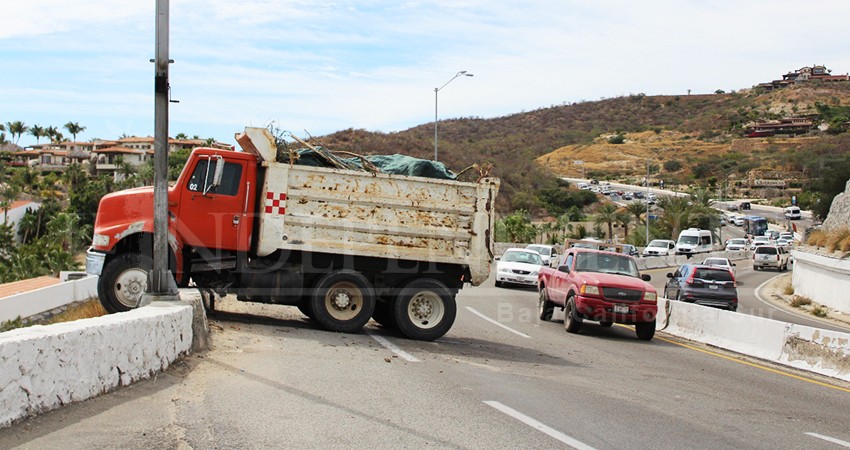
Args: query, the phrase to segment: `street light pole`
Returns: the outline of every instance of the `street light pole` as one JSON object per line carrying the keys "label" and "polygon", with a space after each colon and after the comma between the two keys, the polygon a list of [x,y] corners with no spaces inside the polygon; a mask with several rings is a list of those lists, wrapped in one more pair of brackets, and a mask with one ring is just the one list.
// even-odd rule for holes
{"label": "street light pole", "polygon": [[649,158],[646,161],[646,173],[647,173],[645,182],[646,188],[645,202],[646,204],[646,220],[645,227],[646,233],[645,242],[645,246],[648,246],[649,242],[649,221],[650,219],[649,210],[650,212],[648,195],[649,191]]}
{"label": "street light pole", "polygon": [[458,72],[442,86],[438,88],[434,88],[435,96],[435,107],[434,144],[434,161],[438,161],[438,92],[445,87],[455,79],[461,76],[473,77],[473,75],[464,70]]}

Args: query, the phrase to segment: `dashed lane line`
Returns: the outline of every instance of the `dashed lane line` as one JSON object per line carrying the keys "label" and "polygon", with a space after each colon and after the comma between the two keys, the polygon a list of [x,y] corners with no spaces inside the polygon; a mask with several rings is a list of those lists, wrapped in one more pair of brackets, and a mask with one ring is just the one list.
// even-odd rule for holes
{"label": "dashed lane line", "polygon": [[370,331],[366,330],[366,334],[383,346],[395,354],[399,357],[409,362],[421,362],[420,360],[409,353],[401,349],[397,346],[382,336],[374,334]]}
{"label": "dashed lane line", "polygon": [[567,445],[578,450],[594,450],[594,448],[546,425],[522,413],[500,403],[496,401],[484,401],[485,404],[539,431],[544,433],[553,438],[558,440]]}
{"label": "dashed lane line", "polygon": [[531,336],[506,326],[499,322],[488,317],[487,316],[471,307],[467,306],[466,309],[483,319],[504,329],[510,332],[525,338],[531,339]]}

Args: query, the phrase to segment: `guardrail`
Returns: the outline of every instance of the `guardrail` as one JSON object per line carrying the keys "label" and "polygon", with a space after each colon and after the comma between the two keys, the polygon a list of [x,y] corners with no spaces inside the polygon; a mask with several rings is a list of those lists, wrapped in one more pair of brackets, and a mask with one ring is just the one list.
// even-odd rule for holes
{"label": "guardrail", "polygon": [[750,356],[844,380],[850,382],[850,334],[783,322],[765,318],[659,298],[658,330],[683,338],[715,346]]}
{"label": "guardrail", "polygon": [[846,295],[850,290],[850,259],[839,258],[833,255],[820,254],[796,249],[791,252],[794,259],[794,268],[792,278],[792,284],[795,294],[808,298],[815,302],[832,308],[841,312],[850,314],[850,295]]}
{"label": "guardrail", "polygon": [[44,326],[39,325],[0,333],[0,427],[4,427],[24,418],[54,409],[66,404],[87,399],[150,376],[165,369],[180,356],[189,352],[193,341],[193,306],[184,303],[156,302],[149,306],[122,313]]}

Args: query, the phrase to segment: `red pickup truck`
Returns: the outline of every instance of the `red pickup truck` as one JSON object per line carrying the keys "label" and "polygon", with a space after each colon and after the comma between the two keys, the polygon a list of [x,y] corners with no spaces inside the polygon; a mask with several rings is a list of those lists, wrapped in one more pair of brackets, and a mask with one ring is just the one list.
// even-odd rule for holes
{"label": "red pickup truck", "polygon": [[656,330],[657,298],[656,290],[648,283],[650,276],[640,274],[632,257],[614,252],[575,247],[567,249],[560,259],[557,268],[542,267],[538,276],[539,302],[538,315],[541,320],[550,320],[555,307],[561,307],[565,312],[565,328],[567,332],[578,333],[585,319],[597,321],[604,327],[609,327],[614,323],[634,324],[637,338],[643,340],[651,340]]}

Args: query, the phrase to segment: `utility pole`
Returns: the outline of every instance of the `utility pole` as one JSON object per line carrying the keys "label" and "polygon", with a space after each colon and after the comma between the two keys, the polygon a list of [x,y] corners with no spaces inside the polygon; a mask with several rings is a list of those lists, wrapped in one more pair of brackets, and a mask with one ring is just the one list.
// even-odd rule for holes
{"label": "utility pole", "polygon": [[168,112],[169,102],[168,93],[169,87],[168,74],[169,64],[173,61],[169,60],[169,0],[156,0],[156,35],[155,39],[156,49],[154,62],[155,66],[155,99],[154,172],[154,223],[153,266],[147,293],[142,300],[143,305],[155,300],[179,300],[179,293],[173,277],[168,267],[168,212],[167,187],[168,165]]}
{"label": "utility pole", "polygon": [[645,184],[646,194],[644,199],[646,204],[646,225],[645,223],[646,237],[645,246],[648,246],[649,242],[649,230],[650,212],[648,195],[649,191],[649,175],[650,177],[649,168],[649,158],[646,161],[646,177]]}

